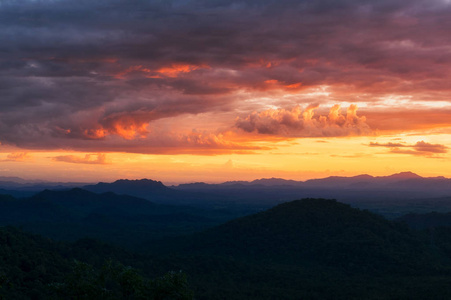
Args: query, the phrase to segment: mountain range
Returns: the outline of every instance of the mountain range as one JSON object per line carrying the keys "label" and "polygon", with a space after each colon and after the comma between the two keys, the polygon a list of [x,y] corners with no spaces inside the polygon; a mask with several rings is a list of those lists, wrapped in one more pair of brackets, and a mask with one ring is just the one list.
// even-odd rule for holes
{"label": "mountain range", "polygon": [[0,181],[0,194],[8,194],[18,198],[28,198],[45,189],[56,190],[65,190],[76,187],[96,193],[113,192],[120,195],[128,195],[145,199],[154,203],[172,205],[180,205],[196,207],[203,209],[228,211],[236,216],[249,214],[270,208],[277,204],[296,199],[307,198],[322,198],[335,199],[363,209],[368,209],[390,218],[396,218],[408,213],[425,213],[433,211],[446,212],[451,211],[451,179],[443,177],[422,177],[411,172],[404,172],[386,176],[375,177],[366,174],[350,177],[344,177],[334,176],[325,178],[302,181],[287,180],[279,178],[265,178],[252,181],[231,181],[217,184],[197,183],[180,184],[176,186],[165,186],[162,182],[149,179],[132,180],[122,179],[110,183],[100,182],[95,184],[69,183],[39,183],[26,181],[19,178],[8,178],[16,183],[12,184],[7,181]]}
{"label": "mountain range", "polygon": [[[119,180],[115,182],[84,185],[80,188],[62,188],[55,190],[43,190],[31,196],[18,198],[10,195],[0,195],[0,226],[11,225],[58,240],[75,241],[81,238],[92,238],[113,243],[140,253],[136,255],[115,254],[131,265],[143,268],[145,274],[163,273],[170,270],[182,270],[187,273],[197,299],[392,299],[451,298],[451,229],[446,227],[450,225],[451,196],[446,187],[451,179],[443,178],[424,178],[412,173],[401,173],[383,177],[364,175],[352,177],[332,177],[302,182],[279,179],[262,179],[251,182],[228,182],[221,184],[196,183],[169,187],[160,182],[147,179],[139,180]],[[0,267],[0,287],[10,276],[17,285],[28,285],[45,275],[44,263],[29,263],[30,259],[12,258],[7,246],[17,233],[11,232],[6,235],[0,258],[8,263],[7,275]],[[97,253],[110,249],[90,240],[84,239],[68,247],[79,250],[81,246]],[[347,202],[317,198],[305,198],[304,195],[329,195],[328,198],[343,199]],[[389,217],[398,217],[396,222],[357,207],[367,208]],[[19,268],[23,274],[41,274],[33,276],[26,275],[27,282],[16,278]],[[29,296],[27,286],[20,289]],[[46,287],[36,284],[43,293]],[[107,257],[100,254],[89,254],[96,257]],[[46,248],[58,247],[49,243]],[[20,234],[19,239],[29,239]],[[408,212],[416,213],[399,217]]]}
{"label": "mountain range", "polygon": [[188,190],[192,190],[223,187],[228,186],[259,186],[272,187],[283,186],[309,188],[320,188],[361,189],[374,189],[385,188],[397,190],[398,189],[406,189],[421,190],[425,188],[444,188],[447,192],[451,191],[451,179],[442,176],[434,177],[423,177],[411,172],[402,172],[386,176],[378,176],[376,177],[366,174],[349,177],[334,176],[318,179],[313,179],[302,181],[289,180],[278,178],[265,178],[252,181],[230,181],[219,184],[209,184],[201,182],[186,184],[181,184],[173,188]]}

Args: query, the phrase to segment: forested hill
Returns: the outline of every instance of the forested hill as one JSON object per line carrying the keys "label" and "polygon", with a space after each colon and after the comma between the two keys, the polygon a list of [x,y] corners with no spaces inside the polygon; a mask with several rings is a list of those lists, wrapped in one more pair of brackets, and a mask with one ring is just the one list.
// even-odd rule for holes
{"label": "forested hill", "polygon": [[359,210],[333,200],[317,199],[304,199],[281,204],[269,210],[230,221],[224,224],[184,238],[167,240],[147,245],[147,250],[169,257],[189,274],[199,299],[423,299],[427,298],[444,299],[451,297],[451,241],[441,231],[433,234],[410,229],[407,225],[387,220],[370,212]]}
{"label": "forested hill", "polygon": [[[33,238],[7,231],[1,246],[3,292],[12,295],[16,288],[27,295],[33,290],[37,293],[47,293],[46,287],[48,283],[63,283],[71,289],[58,292],[69,293],[79,286],[71,284],[75,281],[84,284],[95,283],[95,287],[102,287],[96,283],[106,276],[102,270],[109,270],[116,274],[127,274],[121,265],[100,267],[100,261],[111,257],[139,267],[152,277],[158,269],[160,274],[169,270],[183,270],[188,276],[196,299],[423,299],[427,298],[444,299],[451,297],[451,258],[449,233],[445,231],[427,232],[416,231],[402,224],[387,220],[370,212],[359,210],[333,200],[315,199],[304,199],[282,204],[263,212],[233,220],[202,232],[180,237],[169,237],[143,245],[144,255],[131,254],[92,240],[83,240],[73,244],[57,244],[47,239]],[[94,267],[85,264],[69,265],[72,258],[83,258]],[[69,287],[64,275],[69,271]],[[175,282],[184,282],[182,278],[176,278]],[[52,254],[56,259],[48,261]]]}
{"label": "forested hill", "polygon": [[267,260],[272,262],[303,265],[313,263],[328,266],[344,267],[356,271],[382,270],[401,271],[404,267],[407,272],[413,268],[428,268],[438,263],[443,256],[432,253],[429,246],[418,232],[410,230],[407,226],[386,220],[382,217],[369,212],[352,208],[348,205],[331,200],[317,199],[306,199],[281,204],[266,211],[234,220],[227,223],[192,236],[173,249],[182,252],[228,256],[232,256],[238,259],[263,261]]}
{"label": "forested hill", "polygon": [[120,249],[95,240],[81,240],[73,244],[57,242],[44,238],[26,233],[11,227],[0,227],[0,299],[103,299],[107,300],[126,299],[192,299],[192,293],[187,284],[185,274],[177,271],[168,273],[161,277],[152,280],[147,278],[139,271],[127,264],[142,265],[149,259],[140,259],[136,256]]}
{"label": "forested hill", "polygon": [[195,232],[221,223],[233,217],[226,213],[207,211],[197,208],[181,206],[158,205],[144,199],[126,195],[120,195],[110,192],[99,194],[76,188],[69,190],[59,191],[45,190],[31,197],[18,199],[8,195],[0,195],[0,225],[8,225],[19,226],[28,231],[60,240],[74,241],[80,238],[86,237],[95,238],[111,242],[124,247],[132,247],[146,240],[163,236],[172,236]]}

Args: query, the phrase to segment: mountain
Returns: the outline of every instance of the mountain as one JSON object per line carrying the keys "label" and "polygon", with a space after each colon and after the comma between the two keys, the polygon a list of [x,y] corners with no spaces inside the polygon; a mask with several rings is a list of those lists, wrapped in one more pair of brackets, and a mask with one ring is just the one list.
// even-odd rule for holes
{"label": "mountain", "polygon": [[408,171],[406,172],[402,172],[398,173],[383,177],[379,177],[381,178],[390,179],[400,180],[411,179],[424,178],[412,172]]}
{"label": "mountain", "polygon": [[[36,295],[45,294],[49,283],[58,282],[67,272],[45,261],[54,254],[55,260],[71,261],[75,258],[100,267],[105,258],[114,258],[133,266],[140,266],[147,276],[173,269],[186,272],[197,299],[423,299],[427,298],[446,299],[451,298],[451,230],[438,228],[433,231],[416,231],[405,225],[333,200],[317,199],[306,199],[287,202],[261,212],[229,221],[220,225],[218,219],[209,218],[214,212],[185,207],[176,207],[156,204],[144,199],[110,192],[98,194],[78,188],[64,191],[44,191],[30,198],[18,199],[0,194],[0,225],[8,218],[28,231],[37,232],[50,237],[74,241],[82,237],[97,238],[136,249],[140,246],[141,254],[127,254],[90,239],[83,239],[67,247],[40,237],[31,244],[12,234],[0,235],[0,286],[12,277],[19,290],[7,287],[4,299],[16,293],[24,298],[45,298],[31,295],[29,289],[36,289]],[[95,283],[104,275],[84,264],[81,264],[76,282]],[[55,254],[41,252],[41,244],[51,251],[59,251]],[[0,287],[0,297],[4,296]]]}
{"label": "mountain", "polygon": [[281,186],[286,185],[288,186],[293,185],[297,185],[300,183],[298,182],[293,180],[289,180],[278,178],[261,178],[263,179],[258,179],[251,182],[249,183],[251,184],[255,184],[267,186]]}
{"label": "mountain", "polygon": [[233,218],[234,215],[213,211],[207,211],[197,208],[153,204],[148,200],[127,195],[120,195],[110,192],[99,194],[78,188],[61,191],[45,190],[31,197],[20,199],[7,195],[0,195],[0,225],[9,225],[20,226],[29,231],[60,240],[72,241],[85,237],[98,238],[124,246],[133,247],[140,244],[144,240],[191,233],[207,228]]}
{"label": "mountain", "polygon": [[442,177],[437,177],[425,178],[411,172],[402,172],[386,176],[382,176],[374,177],[366,174],[350,177],[333,176],[321,179],[313,179],[305,181],[302,186],[306,188],[316,187],[317,188],[336,188],[356,190],[359,189],[374,189],[387,188],[391,189],[408,188],[418,190],[419,188],[417,184],[419,182],[437,182],[451,191],[451,179],[446,179]]}
{"label": "mountain", "polygon": [[[350,177],[331,176],[326,178],[303,181],[286,180],[279,178],[264,178],[251,181],[231,181],[218,184],[196,183],[167,187],[163,183],[149,179],[133,180],[122,179],[111,183],[100,183],[93,185],[84,185],[83,189],[97,193],[113,192],[117,194],[132,196],[145,199],[157,204],[190,206],[208,210],[227,211],[235,216],[242,216],[264,210],[284,202],[304,198],[332,198],[359,208],[371,210],[390,218],[395,218],[410,212],[425,213],[435,210],[442,212],[451,211],[451,202],[436,201],[436,199],[451,196],[451,179],[442,177],[422,177],[411,172],[404,172],[387,176],[374,177],[366,174]],[[15,190],[0,190],[0,193],[10,194],[16,197],[26,197],[31,195],[28,187]],[[427,201],[423,199],[432,199]]]}
{"label": "mountain", "polygon": [[[423,177],[411,172],[403,172],[386,176],[374,177],[370,175],[364,174],[350,177],[332,176],[324,178],[301,181],[288,180],[279,178],[265,178],[252,181],[230,181],[219,184],[193,183],[194,184],[181,184],[173,188],[184,190],[219,189],[226,187],[238,187],[267,186],[276,187],[278,186],[295,187],[307,189],[311,188],[332,189],[345,189],[349,190],[386,188],[393,189],[408,189],[421,190],[432,184],[434,188],[443,188],[448,191],[451,191],[451,179],[440,177]],[[417,185],[423,183],[419,186]]]}
{"label": "mountain", "polygon": [[125,194],[163,203],[165,199],[169,199],[173,202],[178,202],[173,200],[183,197],[183,193],[180,192],[167,187],[161,182],[148,179],[134,180],[121,179],[116,181],[112,183],[105,183],[101,182],[94,185],[89,185],[83,186],[83,189],[93,192],[98,193],[113,192],[117,194]]}
{"label": "mountain", "polygon": [[96,194],[79,188],[75,188],[70,190],[58,191],[45,190],[29,198],[17,199],[11,196],[6,196],[0,197],[0,217],[2,221],[9,220],[19,222],[35,220],[49,221],[74,219],[85,217],[92,213],[100,212],[107,213],[117,212],[119,214],[141,213],[146,212],[148,213],[154,211],[156,206],[147,200],[125,195],[117,195],[113,193]]}
{"label": "mountain", "polygon": [[367,211],[361,211],[350,206],[333,200],[315,199],[304,199],[281,204],[263,212],[233,220],[227,223],[189,237],[189,241],[183,241],[183,245],[177,247],[178,251],[203,254],[210,254],[235,257],[250,260],[264,260],[269,259],[275,263],[300,264],[307,264],[314,261],[318,264],[342,266],[346,268],[351,264],[354,271],[370,268],[377,269],[382,267],[400,270],[402,265],[407,268],[415,261],[414,257],[429,257],[431,264],[433,260],[427,248],[419,246],[419,239],[415,234],[404,227]]}
{"label": "mountain", "polygon": [[199,299],[422,299],[430,297],[444,299],[451,296],[449,281],[451,277],[449,243],[440,241],[432,243],[429,234],[413,230],[402,224],[388,220],[367,211],[362,211],[332,200],[318,199],[304,199],[285,203],[263,212],[233,220],[205,231],[182,238],[167,240],[147,245],[147,250],[172,259],[175,266],[189,273]]}
{"label": "mountain", "polygon": [[101,182],[95,185],[85,186],[85,189],[90,190],[97,192],[116,191],[126,191],[131,188],[135,190],[140,192],[145,191],[145,192],[150,191],[157,191],[159,192],[164,191],[168,191],[169,189],[159,181],[149,180],[151,179],[132,180],[122,179],[116,181],[112,183],[105,183]]}
{"label": "mountain", "polygon": [[236,217],[252,213],[273,206],[274,202],[261,204],[247,201],[242,197],[236,197],[227,193],[223,194],[216,191],[210,192],[209,186],[202,183],[198,183],[192,184],[198,187],[201,191],[194,189],[181,190],[166,186],[161,182],[148,179],[134,180],[126,180],[122,179],[111,183],[99,183],[95,185],[84,186],[83,189],[98,193],[111,192],[124,195],[126,194],[146,199],[159,204],[182,206],[188,206],[217,211],[221,213],[229,213]]}

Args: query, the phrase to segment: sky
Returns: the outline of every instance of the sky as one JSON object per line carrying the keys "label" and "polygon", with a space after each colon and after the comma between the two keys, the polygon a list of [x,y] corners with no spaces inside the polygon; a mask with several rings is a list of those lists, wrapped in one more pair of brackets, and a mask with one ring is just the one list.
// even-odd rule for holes
{"label": "sky", "polygon": [[216,182],[274,177],[299,180],[332,176],[351,176],[361,174],[381,176],[409,170],[423,176],[451,176],[451,0],[277,0],[96,0],[0,0],[0,175],[56,181],[111,181],[121,178],[148,178],[169,183],[204,181]]}

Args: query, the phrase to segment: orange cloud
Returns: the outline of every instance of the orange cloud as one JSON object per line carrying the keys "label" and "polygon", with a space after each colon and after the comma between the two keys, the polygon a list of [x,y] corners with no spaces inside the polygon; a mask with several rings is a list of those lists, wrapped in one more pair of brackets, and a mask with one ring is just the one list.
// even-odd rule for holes
{"label": "orange cloud", "polygon": [[408,154],[418,156],[423,156],[432,157],[436,154],[443,154],[448,152],[448,148],[444,145],[440,144],[433,144],[422,141],[420,141],[415,144],[395,143],[381,143],[373,142],[368,145],[374,147],[385,147],[390,149],[389,152],[391,153],[404,154]]}
{"label": "orange cloud", "polygon": [[11,153],[7,155],[6,159],[1,160],[1,161],[6,162],[10,161],[11,162],[21,162],[26,161],[31,159],[31,156],[26,152],[20,152],[16,153]]}
{"label": "orange cloud", "polygon": [[201,148],[206,148],[229,149],[252,150],[260,149],[259,147],[249,146],[241,143],[237,143],[230,140],[223,134],[214,134],[210,132],[203,131],[203,132],[192,131],[190,133],[182,135],[178,137],[178,144],[186,146],[193,146]]}
{"label": "orange cloud", "polygon": [[[127,152],[143,153],[162,154],[191,154],[204,155],[239,154],[251,154],[258,150],[267,150],[271,148],[253,144],[247,140],[245,141],[236,140],[233,132],[217,133],[217,134],[206,131],[199,132],[194,130],[194,131],[183,133],[173,133],[169,132],[163,133],[156,133],[154,132],[144,139],[137,141],[135,145],[123,150]],[[122,151],[120,147],[114,151]]]}
{"label": "orange cloud", "polygon": [[121,119],[120,122],[114,124],[112,128],[110,129],[110,133],[114,133],[124,138],[125,139],[129,140],[133,139],[137,137],[144,137],[148,134],[147,128],[148,124],[141,123],[137,122],[134,120],[127,120]]}
{"label": "orange cloud", "polygon": [[273,80],[275,79],[271,80],[265,80],[264,82],[267,84],[277,84],[278,82],[278,80]]}
{"label": "orange cloud", "polygon": [[357,105],[350,105],[346,115],[342,115],[340,105],[333,106],[327,116],[314,114],[319,105],[310,105],[303,111],[299,105],[289,110],[283,109],[271,109],[260,112],[254,112],[244,118],[237,118],[234,126],[246,132],[255,132],[261,134],[288,136],[297,137],[322,137],[326,136],[330,137],[356,135],[364,135],[372,133],[366,122],[366,118],[357,116]]}
{"label": "orange cloud", "polygon": [[141,65],[130,66],[130,67],[114,75],[115,78],[119,79],[123,79],[127,75],[131,73],[145,73],[145,77],[150,78],[164,78],[162,77],[174,78],[178,77],[180,74],[189,73],[195,70],[203,68],[211,68],[207,65],[200,65],[175,63],[168,66],[162,67],[158,69],[152,69],[145,67]]}
{"label": "orange cloud", "polygon": [[203,65],[183,64],[171,64],[173,65],[167,67],[163,67],[155,71],[158,73],[163,75],[167,77],[174,78],[178,77],[180,73],[189,73],[195,70],[202,68],[209,68],[209,66]]}
{"label": "orange cloud", "polygon": [[106,157],[106,154],[102,154],[100,153],[98,154],[87,154],[83,157],[80,157],[72,155],[68,155],[52,157],[52,160],[57,161],[70,163],[85,164],[108,164]]}
{"label": "orange cloud", "polygon": [[137,138],[142,138],[146,137],[149,132],[147,128],[148,128],[149,123],[153,118],[154,112],[145,110],[138,110],[133,112],[115,113],[110,115],[101,121],[103,129],[98,129],[94,132],[98,132],[102,135],[110,134],[114,134],[118,135],[127,140],[131,140]]}
{"label": "orange cloud", "polygon": [[301,87],[302,83],[298,82],[300,83],[291,84],[283,86],[288,89],[297,89]]}
{"label": "orange cloud", "polygon": [[[99,128],[100,129],[87,129],[83,131],[83,136],[88,139],[101,139],[105,137],[108,133],[103,129]],[[70,133],[70,129],[69,132],[67,133]]]}
{"label": "orange cloud", "polygon": [[292,91],[296,90],[297,91],[302,88],[303,88],[303,86],[302,82],[300,82],[289,84],[283,82],[275,79],[267,79],[269,80],[265,80],[264,82],[266,86],[263,88],[278,89],[283,89],[287,91]]}

